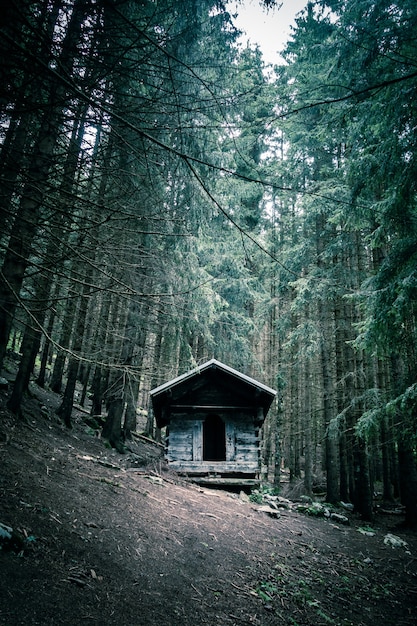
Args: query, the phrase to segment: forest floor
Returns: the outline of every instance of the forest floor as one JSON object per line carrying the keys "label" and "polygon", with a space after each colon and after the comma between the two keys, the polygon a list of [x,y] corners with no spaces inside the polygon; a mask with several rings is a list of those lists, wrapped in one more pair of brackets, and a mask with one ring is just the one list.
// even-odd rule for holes
{"label": "forest floor", "polygon": [[[364,524],[350,512],[350,526],[305,516],[294,509],[281,511],[278,520],[259,510],[260,506],[239,495],[189,484],[164,468],[160,447],[138,439],[124,456],[110,449],[83,423],[83,413],[74,411],[74,429],[68,430],[53,417],[59,397],[36,388],[32,398],[24,403],[24,421],[15,421],[5,408],[6,392],[0,394],[0,523],[13,529],[16,539],[12,550],[0,549],[0,625],[43,625],[162,626],[297,625],[411,626],[417,624],[417,535],[398,528],[398,516],[377,515],[372,536],[362,535]],[[383,541],[388,532],[408,543],[394,548]]]}

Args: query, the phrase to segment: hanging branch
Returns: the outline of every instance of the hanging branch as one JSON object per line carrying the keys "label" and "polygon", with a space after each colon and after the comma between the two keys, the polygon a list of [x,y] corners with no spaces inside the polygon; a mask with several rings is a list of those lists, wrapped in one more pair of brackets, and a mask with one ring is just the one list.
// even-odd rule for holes
{"label": "hanging branch", "polygon": [[257,246],[257,247],[285,270],[298,278],[300,275],[286,266],[274,255],[264,247],[248,232],[237,223],[233,218],[221,205],[212,194],[188,158],[184,157],[185,162],[200,185],[204,191],[217,208],[239,232]]}
{"label": "hanging branch", "polygon": [[372,92],[376,92],[394,84],[415,78],[417,77],[417,71],[407,75],[383,81],[374,85],[372,85],[360,90],[356,90],[346,87],[346,89],[350,89],[350,93],[344,96],[341,96],[337,98],[330,98],[317,101],[290,110],[275,117],[275,119],[284,119],[291,115],[297,114],[303,111],[315,108],[324,105],[328,105],[342,102],[368,94],[372,97]]}
{"label": "hanging branch", "polygon": [[[268,180],[253,177],[239,173],[235,170],[231,169],[212,163],[207,160],[196,157],[175,148],[156,138],[138,127],[112,108],[112,107],[94,99],[88,94],[84,92],[70,79],[62,75],[35,55],[31,55],[34,62],[40,65],[48,72],[52,74],[58,80],[62,82],[79,98],[84,100],[95,110],[107,114],[144,139],[173,155],[185,162],[208,167],[212,170],[228,175],[245,182],[261,184],[266,187],[275,190],[290,193],[311,196],[323,199],[341,205],[351,206],[351,201],[339,199],[318,193],[317,191],[284,186]],[[8,40],[10,44],[22,50],[24,48],[10,38],[6,34],[2,35]],[[312,103],[309,107],[321,105],[319,103]],[[30,55],[30,52],[24,51]]]}

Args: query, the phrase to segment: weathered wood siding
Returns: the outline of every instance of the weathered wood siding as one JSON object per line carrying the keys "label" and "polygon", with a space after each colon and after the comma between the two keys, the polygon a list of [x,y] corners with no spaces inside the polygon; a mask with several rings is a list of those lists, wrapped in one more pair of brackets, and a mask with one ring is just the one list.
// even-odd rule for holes
{"label": "weathered wood siding", "polygon": [[193,461],[194,441],[194,432],[195,420],[190,420],[181,419],[173,421],[170,425],[167,446],[167,458],[168,462],[177,461]]}
{"label": "weathered wood siding", "polygon": [[235,461],[240,462],[259,463],[259,446],[258,429],[256,429],[253,421],[246,420],[244,421],[235,422]]}
{"label": "weathered wood siding", "polygon": [[192,475],[193,474],[199,475],[206,474],[246,474],[253,475],[257,474],[259,470],[259,466],[258,462],[217,462],[201,461],[197,462],[193,461],[170,461],[170,468],[180,473]]}
{"label": "weathered wood siding", "polygon": [[186,473],[208,472],[229,473],[256,473],[259,469],[260,458],[258,428],[255,424],[252,416],[232,416],[224,415],[226,438],[226,460],[217,462],[203,461],[203,423],[206,416],[200,416],[196,419],[184,415],[176,418],[171,421],[167,446],[167,459],[172,469]]}

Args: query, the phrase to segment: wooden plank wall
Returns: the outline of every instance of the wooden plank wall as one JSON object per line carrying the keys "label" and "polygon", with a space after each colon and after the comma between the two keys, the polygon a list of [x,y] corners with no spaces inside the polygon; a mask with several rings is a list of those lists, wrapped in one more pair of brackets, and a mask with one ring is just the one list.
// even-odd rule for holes
{"label": "wooden plank wall", "polygon": [[[192,419],[183,417],[173,419],[170,424],[167,457],[168,462],[192,461],[197,462],[203,462],[203,419]],[[226,462],[233,461],[235,465],[248,463],[252,466],[259,463],[259,442],[258,429],[254,424],[253,418],[246,416],[232,419],[229,415],[226,420]]]}

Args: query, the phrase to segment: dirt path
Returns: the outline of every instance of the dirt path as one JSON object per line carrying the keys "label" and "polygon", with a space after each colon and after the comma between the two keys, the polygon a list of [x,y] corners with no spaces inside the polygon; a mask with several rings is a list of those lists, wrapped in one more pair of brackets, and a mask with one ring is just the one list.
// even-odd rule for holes
{"label": "dirt path", "polygon": [[[392,528],[397,520],[389,517],[377,520],[374,537],[363,536],[357,529],[362,523],[353,516],[349,527],[283,510],[279,519],[272,519],[252,504],[224,491],[213,491],[184,483],[165,471],[160,472],[159,448],[136,442],[133,454],[121,456],[111,450],[76,418],[76,428],[70,432],[56,422],[36,414],[28,425],[14,425],[3,409],[0,415],[0,429],[12,436],[0,444],[0,522],[16,530],[24,542],[13,551],[0,550],[0,623],[8,626],[37,624],[44,625],[83,624],[129,626],[151,625],[184,626],[241,624],[268,625],[415,625],[417,612],[417,536]],[[408,548],[393,548],[383,542],[388,531],[408,542]]]}

